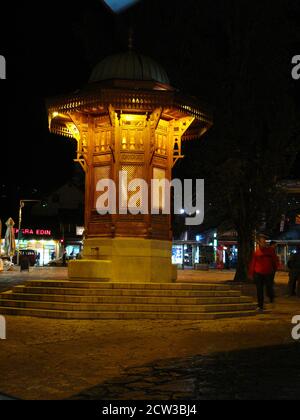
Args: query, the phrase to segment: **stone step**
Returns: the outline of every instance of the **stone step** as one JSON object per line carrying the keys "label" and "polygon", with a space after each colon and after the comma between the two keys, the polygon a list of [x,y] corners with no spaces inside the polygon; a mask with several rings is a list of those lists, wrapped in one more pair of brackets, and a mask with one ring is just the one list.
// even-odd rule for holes
{"label": "stone step", "polygon": [[71,303],[112,304],[169,304],[174,305],[178,304],[187,305],[216,304],[248,303],[252,301],[247,297],[232,297],[228,296],[220,297],[183,297],[161,296],[159,295],[150,297],[146,296],[83,296],[68,294],[47,294],[45,293],[41,294],[19,293],[9,291],[11,292],[5,292],[0,295],[0,299],[5,300],[34,301],[60,302]]}
{"label": "stone step", "polygon": [[105,312],[83,311],[63,311],[26,308],[16,308],[0,306],[0,313],[4,315],[26,316],[31,317],[62,319],[101,320],[179,320],[209,320],[225,318],[240,317],[248,317],[257,315],[255,310],[245,310],[230,312],[195,313],[155,312]]}
{"label": "stone step", "polygon": [[97,312],[169,312],[184,312],[186,313],[191,312],[195,313],[202,312],[223,312],[246,311],[254,310],[255,306],[252,302],[248,303],[222,304],[191,305],[175,304],[176,305],[168,304],[106,304],[88,304],[74,303],[38,301],[29,301],[9,299],[3,299],[0,294],[0,303],[1,307],[27,308],[32,309],[39,309],[61,311],[74,311],[78,312],[82,311]]}
{"label": "stone step", "polygon": [[210,290],[227,291],[231,290],[230,285],[218,284],[204,284],[200,283],[196,284],[174,283],[120,283],[104,282],[72,281],[46,280],[34,280],[26,282],[26,286],[31,287],[52,287],[73,288],[96,289],[102,290],[105,289],[116,289],[153,290],[201,290],[205,291]]}
{"label": "stone step", "polygon": [[230,285],[218,283],[214,284],[158,283],[121,283],[57,280],[31,280],[22,285],[15,286],[12,290],[0,294],[0,314],[22,315],[43,317],[73,319],[185,319],[190,320],[213,319],[227,317],[256,315],[255,306],[251,298],[241,296],[240,290],[232,290]]}
{"label": "stone step", "polygon": [[32,294],[46,294],[82,296],[128,296],[157,297],[155,296],[164,297],[240,297],[240,291],[224,290],[186,290],[180,289],[176,290],[148,289],[95,289],[85,288],[47,287],[36,287],[21,285],[13,287],[13,293]]}

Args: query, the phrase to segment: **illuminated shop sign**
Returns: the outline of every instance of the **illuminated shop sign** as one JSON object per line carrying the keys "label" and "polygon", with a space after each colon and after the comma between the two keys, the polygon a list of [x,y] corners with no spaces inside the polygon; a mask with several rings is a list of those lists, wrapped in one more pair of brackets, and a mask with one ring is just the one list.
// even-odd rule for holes
{"label": "illuminated shop sign", "polygon": [[[51,230],[43,229],[21,229],[21,233],[24,235],[28,235],[43,236],[51,236],[52,234]],[[14,229],[15,234],[18,234],[19,230],[20,229]]]}

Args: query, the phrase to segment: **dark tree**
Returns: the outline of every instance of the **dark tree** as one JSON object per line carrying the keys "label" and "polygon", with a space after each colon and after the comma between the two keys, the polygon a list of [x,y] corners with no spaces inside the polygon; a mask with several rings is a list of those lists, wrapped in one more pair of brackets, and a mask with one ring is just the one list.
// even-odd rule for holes
{"label": "dark tree", "polygon": [[298,130],[296,124],[296,106],[293,98],[291,68],[292,47],[295,35],[289,14],[291,10],[285,2],[246,2],[226,0],[218,3],[222,11],[219,24],[223,34],[223,43],[226,53],[218,63],[215,78],[218,87],[216,97],[215,127],[199,150],[199,155],[195,167],[194,174],[202,174],[206,179],[206,196],[208,215],[215,223],[226,222],[236,229],[238,236],[239,254],[237,271],[235,281],[246,281],[249,261],[252,252],[255,231],[265,228],[272,229],[282,211],[281,204],[285,203],[278,182],[287,176],[300,149]]}

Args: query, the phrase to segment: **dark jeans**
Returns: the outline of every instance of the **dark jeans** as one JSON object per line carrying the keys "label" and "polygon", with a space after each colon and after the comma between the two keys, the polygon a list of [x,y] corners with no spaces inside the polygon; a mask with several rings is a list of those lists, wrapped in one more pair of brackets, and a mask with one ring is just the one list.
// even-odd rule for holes
{"label": "dark jeans", "polygon": [[[289,272],[289,277],[288,292],[289,296],[294,296],[298,295],[299,298],[300,296],[300,273],[298,272]],[[297,281],[298,283],[298,291],[296,291],[297,285]]]}
{"label": "dark jeans", "polygon": [[254,279],[257,289],[258,308],[262,309],[264,308],[264,289],[266,289],[266,293],[269,299],[270,299],[270,303],[274,303],[274,274],[266,275],[255,273],[254,276]]}

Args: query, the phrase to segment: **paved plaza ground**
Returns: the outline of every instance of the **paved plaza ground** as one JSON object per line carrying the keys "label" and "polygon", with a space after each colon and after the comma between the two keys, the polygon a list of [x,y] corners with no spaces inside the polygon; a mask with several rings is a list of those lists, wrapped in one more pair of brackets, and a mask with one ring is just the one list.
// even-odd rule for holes
{"label": "paved plaza ground", "polygon": [[[129,399],[232,399],[253,398],[300,399],[300,344],[291,339],[291,317],[300,313],[300,300],[296,298],[289,299],[285,297],[287,278],[286,273],[278,273],[276,280],[277,303],[269,313],[250,318],[209,321],[84,321],[43,319],[7,316],[7,340],[0,340],[0,393],[22,399]],[[28,279],[66,279],[66,270],[37,268],[21,275],[17,273],[0,273],[0,286],[2,291]],[[179,272],[179,281],[200,282],[226,282],[233,280],[234,272],[197,272],[186,270]],[[243,292],[255,296],[255,290],[253,285],[244,285]]]}

